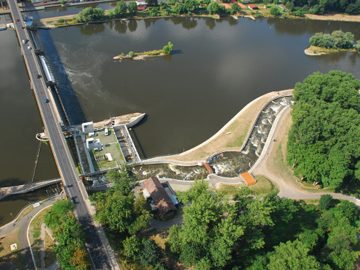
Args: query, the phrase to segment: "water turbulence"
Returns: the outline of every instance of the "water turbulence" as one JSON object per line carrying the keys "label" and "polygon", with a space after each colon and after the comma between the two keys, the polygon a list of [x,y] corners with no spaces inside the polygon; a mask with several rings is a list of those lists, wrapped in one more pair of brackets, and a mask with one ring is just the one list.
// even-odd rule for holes
{"label": "water turbulence", "polygon": [[209,163],[213,168],[216,175],[227,177],[236,177],[241,173],[250,169],[252,165],[256,162],[262,151],[271,129],[273,123],[278,114],[287,106],[291,104],[291,97],[283,97],[275,99],[271,102],[263,109],[259,115],[247,141],[242,151],[238,152],[234,151],[221,153],[214,156],[209,159]]}

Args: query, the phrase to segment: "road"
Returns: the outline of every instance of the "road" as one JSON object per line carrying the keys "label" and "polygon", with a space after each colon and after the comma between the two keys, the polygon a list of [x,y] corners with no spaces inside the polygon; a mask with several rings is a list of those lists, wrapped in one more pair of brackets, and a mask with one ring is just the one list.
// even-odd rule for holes
{"label": "road", "polygon": [[[61,198],[61,195],[57,195],[45,201],[41,202],[40,206],[34,208],[28,213],[23,216],[8,223],[0,228],[0,239],[6,238],[7,235],[11,234],[13,230],[18,230],[17,234],[18,238],[16,242],[18,250],[22,250],[24,251],[21,256],[25,256],[27,258],[23,261],[26,261],[26,264],[23,269],[34,269],[34,266],[32,262],[30,251],[27,238],[27,230],[31,220],[36,215],[45,208],[53,204],[53,203]],[[1,269],[1,263],[0,266]]]}
{"label": "road", "polygon": [[[41,116],[45,127],[45,131],[48,135],[54,158],[64,185],[65,191],[68,197],[75,199],[75,213],[85,232],[85,239],[91,262],[93,269],[118,269],[118,266],[105,237],[102,228],[94,224],[92,218],[92,209],[89,203],[86,190],[82,182],[79,180],[72,157],[64,137],[55,112],[55,104],[48,102],[48,90],[42,75],[39,79],[38,75],[42,73],[37,57],[34,52],[32,42],[26,29],[23,28],[24,24],[20,11],[15,0],[8,0],[9,5],[17,35],[28,73]],[[23,45],[22,40],[29,40],[27,44]]]}

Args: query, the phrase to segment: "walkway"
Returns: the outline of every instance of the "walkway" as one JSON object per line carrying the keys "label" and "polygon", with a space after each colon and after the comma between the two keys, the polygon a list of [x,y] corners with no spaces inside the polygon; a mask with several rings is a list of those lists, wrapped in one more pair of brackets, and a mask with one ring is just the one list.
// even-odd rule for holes
{"label": "walkway", "polygon": [[360,200],[348,195],[337,193],[313,190],[307,190],[301,187],[299,183],[297,183],[295,177],[284,173],[284,168],[280,169],[274,162],[278,159],[279,151],[281,151],[279,147],[281,143],[284,144],[283,136],[287,136],[291,122],[290,108],[286,108],[272,127],[272,131],[269,135],[269,137],[258,162],[251,169],[252,174],[265,176],[275,184],[279,190],[279,196],[297,200],[319,199],[323,195],[328,194],[332,196],[336,199],[345,200],[352,202],[358,206],[360,206]]}

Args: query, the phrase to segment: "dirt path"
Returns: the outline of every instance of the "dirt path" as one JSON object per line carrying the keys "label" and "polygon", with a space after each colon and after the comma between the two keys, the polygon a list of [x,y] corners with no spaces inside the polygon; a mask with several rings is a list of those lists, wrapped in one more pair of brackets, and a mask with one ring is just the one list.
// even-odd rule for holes
{"label": "dirt path", "polygon": [[304,187],[293,174],[290,168],[285,165],[286,149],[288,133],[291,125],[291,117],[290,108],[287,108],[280,117],[277,126],[274,126],[274,134],[268,138],[269,142],[268,147],[264,147],[262,155],[264,155],[262,160],[258,163],[256,167],[252,168],[252,172],[255,176],[260,175],[264,176],[273,182],[279,190],[279,196],[298,200],[303,199],[319,199],[321,195],[328,194],[332,195],[335,199],[347,200],[352,202],[359,206],[360,206],[360,200],[350,196],[338,193],[328,192],[325,190],[320,190],[313,187]]}

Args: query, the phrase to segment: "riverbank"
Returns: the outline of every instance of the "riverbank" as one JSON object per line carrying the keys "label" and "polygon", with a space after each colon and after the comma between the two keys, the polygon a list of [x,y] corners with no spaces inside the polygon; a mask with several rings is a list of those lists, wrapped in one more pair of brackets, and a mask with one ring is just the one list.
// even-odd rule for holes
{"label": "riverbank", "polygon": [[360,15],[356,15],[340,14],[319,15],[314,14],[305,14],[305,18],[312,20],[331,21],[353,22],[360,22]]}
{"label": "riverbank", "polygon": [[251,102],[247,105],[237,114],[222,128],[219,131],[206,141],[195,147],[179,154],[159,157],[149,159],[156,161],[171,162],[189,164],[194,164],[205,161],[208,157],[220,152],[233,151],[241,151],[245,143],[247,138],[252,130],[252,128],[256,121],[257,117],[263,108],[272,100],[279,97],[292,95],[292,89],[288,90],[278,91],[274,91],[261,96]]}
{"label": "riverbank", "polygon": [[318,56],[331,54],[345,52],[356,52],[356,50],[352,48],[353,49],[348,49],[330,48],[324,48],[316,46],[310,46],[304,50],[305,55],[312,56]]}

